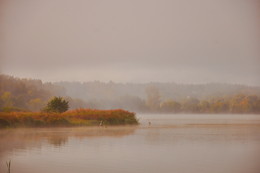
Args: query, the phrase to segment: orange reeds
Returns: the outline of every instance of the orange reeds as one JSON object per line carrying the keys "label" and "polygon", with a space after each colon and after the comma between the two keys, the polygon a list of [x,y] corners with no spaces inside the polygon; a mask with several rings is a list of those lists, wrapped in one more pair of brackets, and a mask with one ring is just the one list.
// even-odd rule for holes
{"label": "orange reeds", "polygon": [[103,125],[115,125],[134,124],[138,124],[137,120],[134,113],[119,109],[115,110],[106,110],[84,109],[76,109],[78,110],[73,110],[62,113],[56,113],[34,112],[9,112],[11,113],[4,112],[0,112],[0,127],[31,127],[66,126],[78,126],[97,125],[101,123]]}

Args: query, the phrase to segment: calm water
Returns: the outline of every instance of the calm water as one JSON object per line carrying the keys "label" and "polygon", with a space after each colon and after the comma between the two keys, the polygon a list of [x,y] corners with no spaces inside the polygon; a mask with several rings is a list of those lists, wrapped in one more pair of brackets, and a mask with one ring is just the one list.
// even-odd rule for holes
{"label": "calm water", "polygon": [[150,115],[139,115],[141,125],[137,127],[126,127],[56,128],[26,129],[0,130],[0,173],[6,173],[5,161],[12,160],[11,173],[118,173],[260,173],[260,115],[158,115],[154,114]]}

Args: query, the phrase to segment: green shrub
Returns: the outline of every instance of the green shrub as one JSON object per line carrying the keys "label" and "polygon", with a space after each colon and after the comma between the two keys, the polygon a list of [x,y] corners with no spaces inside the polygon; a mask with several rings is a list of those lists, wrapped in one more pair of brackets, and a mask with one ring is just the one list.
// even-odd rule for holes
{"label": "green shrub", "polygon": [[69,101],[67,101],[61,97],[54,97],[54,98],[50,100],[47,104],[47,105],[44,109],[45,112],[52,112],[61,113],[67,111],[69,107],[68,102]]}

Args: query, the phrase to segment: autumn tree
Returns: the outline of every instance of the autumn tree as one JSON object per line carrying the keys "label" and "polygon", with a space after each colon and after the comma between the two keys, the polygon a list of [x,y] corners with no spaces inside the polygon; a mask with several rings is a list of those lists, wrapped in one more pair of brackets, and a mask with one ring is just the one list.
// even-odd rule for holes
{"label": "autumn tree", "polygon": [[61,97],[55,97],[53,98],[48,102],[46,107],[44,109],[45,112],[52,112],[61,113],[67,111],[69,107],[69,104],[67,103],[70,103]]}
{"label": "autumn tree", "polygon": [[210,108],[210,103],[208,101],[204,100],[202,100],[203,101],[200,101],[199,105],[198,105],[200,113],[201,112],[209,112]]}
{"label": "autumn tree", "polygon": [[31,99],[28,103],[28,105],[30,109],[30,110],[34,111],[38,111],[41,110],[44,105],[44,102],[39,98],[34,98],[36,99]]}
{"label": "autumn tree", "polygon": [[162,102],[160,106],[160,107],[163,112],[175,112],[175,113],[180,111],[181,107],[181,104],[175,101],[171,100],[167,100],[167,101]]}
{"label": "autumn tree", "polygon": [[226,100],[222,98],[217,98],[219,99],[214,99],[214,101],[212,101],[210,107],[210,111],[216,113],[221,113],[228,112],[229,110],[229,105],[226,101]]}
{"label": "autumn tree", "polygon": [[158,88],[157,88],[153,86],[149,86],[151,87],[147,87],[146,90],[147,98],[146,102],[147,106],[151,109],[149,110],[155,111],[159,110],[160,102],[160,94]]}
{"label": "autumn tree", "polygon": [[13,98],[12,93],[8,92],[4,92],[1,96],[0,98],[2,103],[2,106],[5,107],[13,107],[14,103],[13,102]]}
{"label": "autumn tree", "polygon": [[189,97],[183,101],[182,106],[182,111],[187,112],[193,112],[191,113],[195,112],[198,112],[199,110],[199,100],[195,98],[189,98]]}

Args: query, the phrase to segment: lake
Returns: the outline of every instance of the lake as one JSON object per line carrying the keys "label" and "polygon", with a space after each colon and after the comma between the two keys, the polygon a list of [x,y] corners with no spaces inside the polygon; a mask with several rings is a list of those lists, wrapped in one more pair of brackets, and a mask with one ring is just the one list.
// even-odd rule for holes
{"label": "lake", "polygon": [[97,127],[58,128],[12,129],[0,130],[0,173],[6,173],[6,167],[5,162],[11,160],[11,173],[118,173],[260,173],[260,115],[247,115],[203,114],[136,114],[140,121],[140,126]]}

